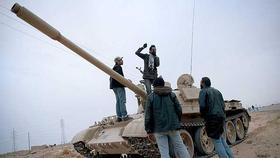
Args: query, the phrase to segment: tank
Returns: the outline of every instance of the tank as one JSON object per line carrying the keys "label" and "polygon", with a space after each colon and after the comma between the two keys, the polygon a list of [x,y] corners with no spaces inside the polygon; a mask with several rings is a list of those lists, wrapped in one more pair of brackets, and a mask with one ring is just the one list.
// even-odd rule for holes
{"label": "tank", "polygon": [[[142,110],[138,114],[129,115],[134,119],[124,122],[115,122],[115,116],[106,117],[101,121],[77,134],[72,140],[76,150],[83,155],[87,157],[107,157],[119,157],[124,154],[129,157],[142,157],[153,158],[160,157],[156,143],[154,139],[151,140],[147,138],[147,135],[144,129],[144,115]],[[173,90],[177,97],[181,105],[183,114],[182,115],[182,120],[180,133],[185,145],[186,145],[189,152],[192,157],[210,157],[214,155],[214,146],[211,139],[207,136],[204,125],[204,121],[200,114],[198,100],[200,89],[194,86],[193,85],[194,81],[191,75],[187,74],[182,74],[177,81],[177,88]],[[243,108],[239,100],[231,100],[229,101],[225,101],[226,119],[226,124],[224,136],[231,146],[239,143],[245,139],[249,126],[250,117],[246,109]],[[176,155],[172,155],[173,151],[170,151],[172,157],[176,157]],[[141,101],[138,107],[142,107]],[[171,84],[166,83],[167,86]]]}
{"label": "tank", "polygon": [[[144,113],[146,94],[143,84],[135,85],[92,56],[84,50],[76,45],[47,23],[27,9],[16,3],[11,10],[13,12],[19,17],[46,35],[64,45],[101,70],[124,85],[135,93],[138,105],[138,112],[129,116],[133,118],[126,121],[116,122],[116,116],[109,116],[76,134],[71,141],[76,151],[85,157],[92,158],[136,157],[155,158],[160,156],[155,139],[148,139],[147,134],[144,129]],[[194,86],[193,85],[194,81],[192,76],[188,74],[182,74],[177,81],[177,88],[173,90],[177,97],[181,105],[183,113],[180,133],[185,145],[192,157],[209,157],[215,154],[214,149],[214,145],[205,132],[204,122],[199,112],[198,96],[200,89]],[[235,100],[231,100],[229,101],[225,101],[226,111],[226,124],[224,136],[230,145],[235,145],[244,140],[246,136],[249,126],[250,117],[246,109],[242,107],[241,101]],[[172,150],[170,150],[171,157],[177,157]],[[165,84],[171,86],[168,82]]]}

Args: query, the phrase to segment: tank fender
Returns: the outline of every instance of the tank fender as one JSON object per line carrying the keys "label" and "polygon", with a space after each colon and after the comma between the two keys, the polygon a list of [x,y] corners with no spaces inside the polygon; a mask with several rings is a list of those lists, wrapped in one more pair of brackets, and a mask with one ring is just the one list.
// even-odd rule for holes
{"label": "tank fender", "polygon": [[144,115],[140,115],[142,116],[138,118],[136,119],[135,119],[128,124],[124,129],[123,134],[122,132],[122,137],[147,137],[147,134],[144,127]]}
{"label": "tank fender", "polygon": [[83,142],[87,142],[91,140],[94,136],[100,127],[96,127],[98,126],[94,127],[91,127],[87,129],[80,131],[79,133],[75,135],[71,141],[72,144],[82,141]]}

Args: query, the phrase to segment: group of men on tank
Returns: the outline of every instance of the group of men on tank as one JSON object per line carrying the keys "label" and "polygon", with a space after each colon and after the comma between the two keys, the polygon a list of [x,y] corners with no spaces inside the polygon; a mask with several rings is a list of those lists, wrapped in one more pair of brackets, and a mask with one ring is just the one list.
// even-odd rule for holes
{"label": "group of men on tank", "polygon": [[[156,53],[156,49],[155,45],[151,45],[149,49],[149,53],[141,53],[147,47],[146,43],[134,53],[144,61],[144,66],[143,77],[147,94],[148,95],[145,107],[145,129],[149,137],[155,137],[162,158],[170,158],[169,149],[171,143],[176,157],[183,158],[190,158],[189,152],[183,142],[179,131],[181,127],[180,123],[182,114],[182,109],[176,95],[172,91],[171,87],[165,86],[165,82],[163,78],[158,76],[157,69],[160,64],[160,60]],[[224,131],[225,121],[226,116],[225,113],[225,106],[222,94],[216,89],[211,86],[211,82],[208,77],[204,77],[201,79],[200,86],[201,90],[199,94],[199,98],[200,112],[205,121],[205,127],[208,137],[212,138],[215,148],[215,150],[220,158],[234,158],[233,154],[222,135]],[[124,121],[131,119],[128,115],[126,109],[126,101],[125,86],[118,82],[118,81],[110,77],[110,89],[112,89],[116,98],[116,106],[117,122]],[[124,76],[122,68],[123,62],[123,57],[116,57],[114,60],[115,64],[113,70],[123,76]],[[151,88],[152,84],[154,88]]]}

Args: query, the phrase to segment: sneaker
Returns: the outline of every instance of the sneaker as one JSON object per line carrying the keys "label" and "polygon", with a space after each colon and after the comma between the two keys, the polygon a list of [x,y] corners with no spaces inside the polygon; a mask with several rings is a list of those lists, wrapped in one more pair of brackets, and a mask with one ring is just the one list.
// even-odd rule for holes
{"label": "sneaker", "polygon": [[123,120],[121,118],[117,117],[116,122],[121,122]]}
{"label": "sneaker", "polygon": [[121,119],[124,121],[128,121],[126,120],[134,119],[132,117],[126,116]]}

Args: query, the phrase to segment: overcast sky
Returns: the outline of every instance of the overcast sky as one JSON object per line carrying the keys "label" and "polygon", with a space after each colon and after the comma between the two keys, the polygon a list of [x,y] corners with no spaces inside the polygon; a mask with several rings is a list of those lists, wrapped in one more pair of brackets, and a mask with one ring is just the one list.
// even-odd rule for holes
{"label": "overcast sky", "polygon": [[[16,149],[27,148],[27,132],[30,132],[32,145],[60,143],[60,119],[64,118],[67,141],[70,141],[74,134],[106,116],[115,115],[115,98],[113,93],[109,88],[108,76],[57,42],[50,39],[8,11],[16,1],[24,6],[56,28],[64,35],[112,68],[114,56],[124,56],[123,70],[126,77],[137,83],[143,77],[134,67],[143,65],[143,61],[133,53],[146,42],[150,45],[155,43],[160,61],[159,74],[175,88],[177,79],[182,73],[190,73],[190,60],[193,0],[106,0],[62,1],[51,0],[45,1],[17,0],[0,0],[0,148],[0,153],[12,151],[12,128],[16,131]],[[245,107],[253,105],[269,105],[280,101],[279,89],[280,77],[279,65],[280,57],[280,0],[196,0],[193,54],[193,75],[195,82],[195,86],[199,86],[199,82],[202,77],[207,76],[212,80],[212,85],[223,93],[225,99],[240,99]],[[133,93],[127,89],[127,108],[129,113],[136,113],[137,103]]]}

